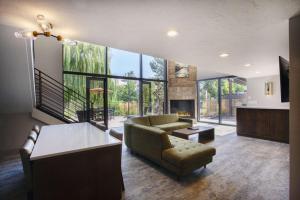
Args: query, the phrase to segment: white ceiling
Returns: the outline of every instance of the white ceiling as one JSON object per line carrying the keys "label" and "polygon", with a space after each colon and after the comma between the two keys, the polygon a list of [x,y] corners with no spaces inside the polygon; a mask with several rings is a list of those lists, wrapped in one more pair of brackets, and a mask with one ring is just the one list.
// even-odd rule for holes
{"label": "white ceiling", "polygon": [[[198,66],[198,77],[207,77],[216,74],[232,74],[248,78],[252,77],[278,74],[278,56],[289,57],[288,46],[288,19],[300,10],[300,0],[204,0],[200,1],[194,0],[107,0],[98,1],[78,0],[66,1],[52,0],[34,1],[0,0],[0,23],[17,27],[21,29],[31,29],[35,27],[35,15],[44,14],[54,25],[55,32],[60,33],[65,37],[147,54]],[[168,38],[165,33],[170,29],[176,29],[180,34],[175,38]],[[218,55],[223,52],[231,53],[229,57],[221,59]],[[243,67],[247,63],[252,63],[251,67]]]}

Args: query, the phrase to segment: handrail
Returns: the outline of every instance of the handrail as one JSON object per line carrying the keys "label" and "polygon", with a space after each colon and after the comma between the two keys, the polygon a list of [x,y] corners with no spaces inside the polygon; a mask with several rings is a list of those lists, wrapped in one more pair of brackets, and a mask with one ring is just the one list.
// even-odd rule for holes
{"label": "handrail", "polygon": [[[59,96],[62,94],[56,93],[57,89],[56,91],[55,88],[54,88],[48,84],[46,83],[41,83],[46,85],[45,89],[46,87],[47,88],[46,93],[47,92],[49,91],[49,93],[51,93],[55,94],[55,95],[63,100],[65,98],[63,96]],[[79,102],[74,101],[76,104],[81,105]],[[80,103],[85,103],[85,102],[79,99],[78,100],[82,102]],[[51,87],[49,88],[48,89],[47,87]]]}
{"label": "handrail", "polygon": [[[39,72],[40,74],[44,75],[52,80],[57,83],[59,83],[57,84],[67,89],[72,91],[73,92],[79,96],[77,97],[83,98],[81,99],[85,99],[86,98],[82,96],[82,95],[75,91],[69,88],[56,80],[43,72],[40,70],[36,68],[34,68],[34,70]],[[46,80],[48,79],[42,78]]]}
{"label": "handrail", "polygon": [[[57,118],[70,123],[79,122],[79,117],[77,120],[77,111],[84,111],[83,118],[85,121],[86,117],[86,98],[81,95],[76,91],[72,90],[40,70],[35,68],[34,78],[35,82],[37,108]],[[64,94],[68,95],[69,99],[66,103]]]}
{"label": "handrail", "polygon": [[[74,93],[77,95],[77,93],[71,89],[66,87],[68,90],[64,90],[61,88],[59,88],[63,91],[71,94]],[[58,86],[52,83],[48,80],[43,77],[40,77],[40,79],[42,79],[48,82],[49,83],[50,83],[55,86]],[[51,87],[49,84],[45,83],[43,84],[46,84]],[[77,100],[79,100],[83,102],[83,100],[79,99]],[[52,88],[54,89],[53,86]],[[78,97],[80,97],[79,95]]]}

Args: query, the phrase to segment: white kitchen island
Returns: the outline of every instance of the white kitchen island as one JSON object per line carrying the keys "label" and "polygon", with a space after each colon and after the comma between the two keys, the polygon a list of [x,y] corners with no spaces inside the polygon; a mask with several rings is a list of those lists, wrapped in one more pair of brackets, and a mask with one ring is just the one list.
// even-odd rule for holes
{"label": "white kitchen island", "polygon": [[30,158],[33,164],[33,183],[34,199],[110,199],[121,199],[122,178],[121,171],[121,147],[122,143],[108,134],[95,127],[89,123],[75,123],[73,124],[67,124],[43,126]]}

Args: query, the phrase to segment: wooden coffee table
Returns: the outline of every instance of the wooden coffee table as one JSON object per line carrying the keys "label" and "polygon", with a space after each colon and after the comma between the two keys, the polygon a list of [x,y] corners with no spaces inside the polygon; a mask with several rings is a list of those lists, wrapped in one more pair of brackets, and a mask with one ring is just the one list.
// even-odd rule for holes
{"label": "wooden coffee table", "polygon": [[172,135],[178,137],[185,139],[189,139],[190,134],[191,135],[198,134],[198,142],[205,143],[209,141],[214,140],[214,128],[210,127],[201,126],[197,126],[198,129],[197,130],[187,129],[189,128],[179,129],[172,132]]}

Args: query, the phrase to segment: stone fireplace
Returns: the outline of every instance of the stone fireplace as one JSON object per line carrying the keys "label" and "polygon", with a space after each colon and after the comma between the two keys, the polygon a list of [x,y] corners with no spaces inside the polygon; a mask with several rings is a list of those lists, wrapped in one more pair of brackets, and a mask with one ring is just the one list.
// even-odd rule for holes
{"label": "stone fireplace", "polygon": [[197,91],[196,87],[197,73],[197,68],[194,66],[188,66],[189,76],[184,78],[179,77],[181,78],[175,76],[175,64],[177,64],[173,61],[168,61],[168,90],[169,108],[169,112],[172,113],[178,113],[180,116],[185,117],[192,118],[196,118],[197,114]]}
{"label": "stone fireplace", "polygon": [[173,114],[178,114],[179,117],[194,118],[195,118],[195,100],[193,99],[189,100],[170,100],[170,113]]}

